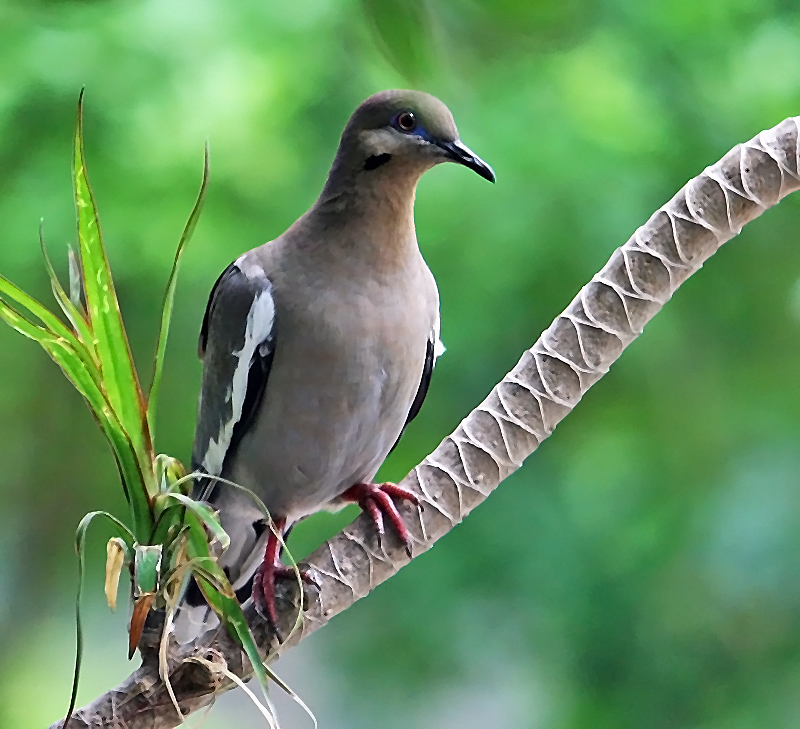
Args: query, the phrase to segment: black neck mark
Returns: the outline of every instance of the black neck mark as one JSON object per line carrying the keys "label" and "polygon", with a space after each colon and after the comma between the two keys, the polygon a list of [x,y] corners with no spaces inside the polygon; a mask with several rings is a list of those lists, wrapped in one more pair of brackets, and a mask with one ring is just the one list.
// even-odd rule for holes
{"label": "black neck mark", "polygon": [[364,162],[364,170],[373,170],[385,164],[391,159],[391,155],[388,152],[371,156]]}

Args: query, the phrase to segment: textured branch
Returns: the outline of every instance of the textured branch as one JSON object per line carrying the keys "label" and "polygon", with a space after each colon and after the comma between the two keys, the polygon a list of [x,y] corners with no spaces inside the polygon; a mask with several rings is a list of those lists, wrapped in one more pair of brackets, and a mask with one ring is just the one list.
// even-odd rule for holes
{"label": "textured branch", "polygon": [[[800,187],[798,171],[798,132],[800,117],[789,119],[736,148],[689,183],[612,255],[608,263],[584,288],[488,396],[402,483],[417,492],[425,508],[419,514],[409,507],[401,507],[415,541],[413,556],[423,553],[465,517],[530,455],[577,403],[689,276],[748,222]],[[300,630],[280,650],[285,650],[361,598],[410,561],[400,544],[388,538],[380,546],[368,519],[361,517],[309,557],[308,564],[320,583],[319,593],[312,596]],[[143,647],[143,664],[127,681],[80,711],[70,723],[71,729],[83,727],[116,727],[128,729],[169,729],[180,722],[159,678],[153,650]],[[227,638],[218,632],[171,656],[173,687],[186,713],[212,702],[214,691],[231,687],[213,680],[201,665],[180,662],[187,655],[224,656],[232,672],[248,676],[249,665]],[[289,589],[281,602],[284,634],[288,631],[299,595]],[[259,645],[269,646],[273,639],[259,621],[253,621]]]}

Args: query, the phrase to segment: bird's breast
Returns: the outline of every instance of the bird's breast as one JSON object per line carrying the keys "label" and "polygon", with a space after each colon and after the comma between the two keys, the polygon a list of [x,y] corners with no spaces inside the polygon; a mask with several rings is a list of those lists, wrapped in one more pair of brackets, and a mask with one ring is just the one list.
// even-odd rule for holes
{"label": "bird's breast", "polygon": [[317,511],[357,481],[372,479],[402,430],[421,379],[427,344],[439,303],[427,289],[432,279],[429,274],[392,283],[378,280],[345,281],[341,284],[282,291],[276,287],[276,339],[275,354],[263,403],[253,428],[241,445],[239,460],[251,472],[235,476],[260,483],[257,489],[268,507],[280,515],[301,516]]}

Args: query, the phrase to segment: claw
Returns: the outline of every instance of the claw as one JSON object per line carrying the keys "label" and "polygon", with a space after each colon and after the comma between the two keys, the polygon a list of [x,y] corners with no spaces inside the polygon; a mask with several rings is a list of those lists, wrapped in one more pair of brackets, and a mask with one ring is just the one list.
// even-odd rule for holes
{"label": "claw", "polygon": [[368,483],[359,483],[346,490],[342,496],[344,500],[356,503],[370,516],[376,529],[379,546],[382,542],[382,538],[385,534],[383,517],[387,515],[404,546],[407,554],[411,559],[413,540],[408,529],[391,497],[412,502],[418,509],[422,507],[416,494],[395,484],[389,483],[376,484]]}
{"label": "claw", "polygon": [[380,544],[385,533],[384,528],[383,515],[379,505],[373,497],[366,497],[364,500],[364,504],[375,526],[377,533],[379,544]]}
{"label": "claw", "polygon": [[[317,590],[321,589],[321,585],[311,574],[311,573],[305,570],[300,570],[300,577],[301,581],[305,584],[313,587],[317,589]],[[297,577],[294,568],[287,568],[291,574],[289,575],[293,578]]]}

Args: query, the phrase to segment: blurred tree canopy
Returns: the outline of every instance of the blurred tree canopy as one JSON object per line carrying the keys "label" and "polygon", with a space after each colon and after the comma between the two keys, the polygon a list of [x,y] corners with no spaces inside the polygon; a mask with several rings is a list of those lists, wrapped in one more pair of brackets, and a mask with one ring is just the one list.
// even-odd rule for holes
{"label": "blurred tree canopy", "polygon": [[[41,215],[52,253],[64,264],[66,244],[75,238],[69,176],[71,134],[78,90],[87,86],[86,136],[89,168],[133,348],[143,372],[152,357],[160,301],[175,244],[199,182],[204,141],[211,142],[211,185],[206,208],[184,262],[162,393],[159,450],[189,459],[200,370],[194,350],[205,298],[218,273],[239,253],[279,234],[312,203],[323,182],[344,123],[360,100],[383,88],[413,86],[436,94],[452,108],[464,141],[496,168],[496,187],[449,165],[424,177],[417,199],[418,239],[440,285],[446,355],[438,365],[426,406],[382,471],[387,479],[400,478],[454,428],[619,245],[689,178],[738,143],[800,111],[800,9],[785,0],[605,0],[432,0],[428,2],[211,0],[7,0],[0,9],[0,271],[44,300],[50,296],[35,234]],[[800,199],[791,198],[750,226],[688,283],[529,463],[449,537],[302,647],[291,681],[325,727],[703,727],[796,727],[800,704],[800,290]],[[3,327],[0,340],[0,726],[35,727],[54,721],[67,706],[73,645],[74,528],[88,509],[123,509],[112,458],[79,398],[38,348]],[[126,676],[124,612],[110,618],[101,591],[104,534],[89,542],[87,673],[80,704]],[[295,549],[302,554],[353,516],[349,513],[313,519],[295,534]],[[205,726],[259,721],[255,712],[223,700]],[[307,719],[289,714],[285,726],[307,726]]]}

